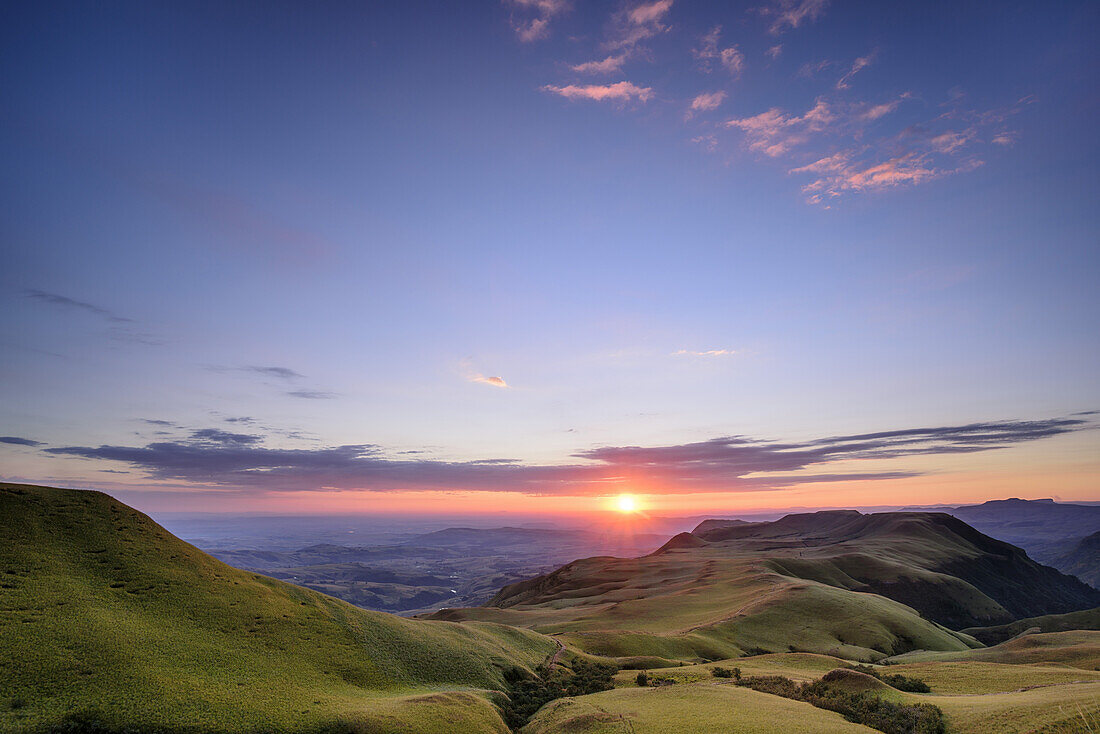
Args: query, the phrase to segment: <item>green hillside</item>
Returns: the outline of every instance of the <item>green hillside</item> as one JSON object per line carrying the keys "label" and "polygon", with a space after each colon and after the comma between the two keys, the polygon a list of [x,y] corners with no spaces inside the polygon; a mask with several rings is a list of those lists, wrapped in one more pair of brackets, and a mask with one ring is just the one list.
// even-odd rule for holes
{"label": "green hillside", "polygon": [[40,731],[67,724],[74,731],[98,723],[103,730],[204,732],[301,731],[392,731],[398,721],[404,731],[507,731],[494,707],[475,691],[502,687],[501,669],[509,665],[534,666],[557,648],[554,642],[534,633],[493,624],[415,621],[363,610],[306,589],[229,567],[176,538],[142,514],[100,493],[20,485],[0,485],[0,671],[0,731]]}
{"label": "green hillside", "polygon": [[1025,618],[1005,625],[969,628],[963,631],[986,645],[996,645],[1028,631],[1049,632],[1060,632],[1076,630],[1100,630],[1100,607],[1097,608],[1064,614]]}
{"label": "green hillside", "polygon": [[801,578],[808,578],[851,589],[882,594],[917,609],[924,616],[954,629],[1010,622],[1017,618],[1075,611],[1100,605],[1100,592],[1077,579],[1035,562],[1016,546],[988,537],[956,518],[943,513],[907,512],[864,514],[854,511],[831,511],[787,516],[775,522],[719,528],[696,534],[700,539],[744,553],[754,553],[774,559],[777,570]]}
{"label": "green hillside", "polygon": [[802,651],[858,660],[874,660],[911,649],[964,650],[979,643],[925,619],[909,607],[882,596],[854,591],[820,581],[796,578],[777,571],[767,558],[739,557],[723,547],[671,547],[639,559],[594,558],[573,562],[546,576],[506,587],[493,602],[500,606],[449,610],[435,614],[434,618],[488,620],[529,627],[591,653],[619,658],[622,665],[633,665],[632,658],[642,657],[641,665],[656,667],[658,657],[669,661],[730,658],[748,654]]}

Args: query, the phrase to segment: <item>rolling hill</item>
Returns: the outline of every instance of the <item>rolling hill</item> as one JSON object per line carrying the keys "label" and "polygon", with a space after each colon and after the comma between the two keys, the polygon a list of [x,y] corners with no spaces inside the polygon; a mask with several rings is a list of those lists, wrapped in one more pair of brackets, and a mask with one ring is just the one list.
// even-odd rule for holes
{"label": "rolling hill", "polygon": [[777,566],[793,576],[816,579],[881,594],[916,608],[923,616],[953,628],[1011,621],[1015,618],[1088,609],[1100,602],[1100,594],[1078,580],[1032,561],[1021,549],[983,534],[949,514],[907,512],[864,514],[854,511],[832,511],[787,516],[777,521],[714,529],[696,535],[704,541],[775,556]]}
{"label": "rolling hill", "polygon": [[531,669],[557,648],[553,641],[532,632],[497,625],[415,621],[360,609],[322,594],[228,566],[169,534],[146,516],[100,493],[6,484],[0,485],[0,696],[0,729],[7,731],[89,730],[106,731],[254,732],[391,731],[397,721],[408,731],[507,731],[497,711],[478,690],[502,688],[502,670],[515,665]]}
{"label": "rolling hill", "polygon": [[635,559],[599,557],[575,561],[549,574],[505,587],[485,608],[442,610],[434,618],[458,620],[481,619],[523,626],[549,634],[590,653],[615,657],[624,665],[655,667],[665,661],[727,658],[745,654],[802,651],[870,661],[913,649],[964,651],[981,643],[950,628],[1008,622],[1031,613],[1062,612],[1096,605],[1096,591],[1077,580],[1032,562],[1020,549],[986,537],[955,518],[941,513],[892,513],[824,512],[787,516],[775,522],[706,525],[699,534],[679,534],[653,554]]}

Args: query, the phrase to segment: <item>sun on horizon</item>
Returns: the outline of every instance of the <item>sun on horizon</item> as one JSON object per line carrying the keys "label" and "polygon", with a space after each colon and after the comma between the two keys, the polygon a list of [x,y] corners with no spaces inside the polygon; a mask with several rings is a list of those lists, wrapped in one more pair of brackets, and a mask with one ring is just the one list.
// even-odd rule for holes
{"label": "sun on horizon", "polygon": [[615,500],[614,506],[616,511],[626,514],[638,512],[639,507],[638,498],[630,494],[619,494]]}

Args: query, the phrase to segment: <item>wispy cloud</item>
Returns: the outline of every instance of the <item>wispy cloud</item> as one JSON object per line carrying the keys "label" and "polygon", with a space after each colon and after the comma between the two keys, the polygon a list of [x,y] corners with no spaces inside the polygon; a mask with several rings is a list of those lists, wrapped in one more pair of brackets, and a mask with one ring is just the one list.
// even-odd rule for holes
{"label": "wispy cloud", "polygon": [[241,369],[258,373],[263,375],[275,377],[282,379],[293,379],[302,378],[305,376],[289,368],[278,366],[264,366],[250,365]]}
{"label": "wispy cloud", "polygon": [[701,38],[697,47],[692,49],[692,54],[699,62],[700,67],[705,71],[709,72],[719,65],[724,68],[736,79],[740,77],[744,67],[744,55],[735,44],[720,49],[721,26],[715,26]]}
{"label": "wispy cloud", "polygon": [[704,350],[700,351],[681,349],[671,353],[675,356],[717,357],[732,356],[739,354],[738,350],[722,349]]}
{"label": "wispy cloud", "polygon": [[620,11],[613,16],[610,38],[605,45],[609,48],[631,50],[638,44],[659,34],[668,31],[670,27],[663,21],[673,5],[673,0],[656,0],[631,6]]}
{"label": "wispy cloud", "polygon": [[569,66],[573,71],[582,74],[607,74],[616,73],[620,71],[627,57],[625,54],[611,55],[601,60],[581,63]]}
{"label": "wispy cloud", "polygon": [[719,91],[717,92],[703,93],[698,95],[691,101],[687,114],[690,118],[694,113],[711,111],[718,108],[726,98],[727,95],[725,91]]}
{"label": "wispy cloud", "polygon": [[316,390],[300,389],[285,392],[287,396],[303,399],[319,400],[328,399],[335,399],[336,393]]}
{"label": "wispy cloud", "polygon": [[792,115],[776,107],[751,117],[728,120],[725,125],[744,132],[744,142],[751,149],[772,158],[787,158],[793,163],[787,170],[792,175],[815,175],[814,179],[801,187],[809,203],[826,205],[846,193],[863,192],[917,185],[979,168],[984,162],[976,148],[988,136],[989,142],[1004,131],[1006,121],[1031,101],[1025,99],[1007,108],[985,111],[968,110],[955,107],[921,123],[907,125],[898,132],[884,132],[880,121],[898,109],[902,103],[916,97],[908,91],[889,101],[875,104],[820,97],[804,115]]}
{"label": "wispy cloud", "polygon": [[850,153],[841,152],[802,167],[791,169],[792,174],[811,173],[819,177],[801,189],[808,195],[808,203],[821,204],[829,198],[839,197],[843,192],[878,190],[916,184],[954,174],[973,170],[983,164],[979,160],[971,159],[953,168],[937,167],[926,154],[910,153],[873,164],[852,160]]}
{"label": "wispy cloud", "polygon": [[648,87],[640,87],[628,81],[623,81],[612,84],[602,85],[569,85],[565,86],[545,85],[542,90],[573,100],[612,101],[622,103],[634,100],[646,102],[653,96],[653,90]]}
{"label": "wispy cloud", "polygon": [[512,26],[519,40],[526,43],[542,39],[548,36],[552,19],[568,10],[570,6],[566,0],[505,0],[513,7]]}
{"label": "wispy cloud", "polygon": [[769,30],[773,35],[777,35],[787,30],[797,28],[804,23],[813,21],[820,17],[828,4],[828,0],[773,0],[770,4],[760,9],[761,14],[773,19]]}
{"label": "wispy cloud", "polygon": [[64,308],[93,314],[113,323],[133,323],[133,319],[120,316],[108,310],[90,303],[73,299],[62,295],[31,289],[24,292],[27,297],[35,300]]}
{"label": "wispy cloud", "polygon": [[837,81],[835,86],[837,90],[842,90],[850,88],[851,79],[859,72],[871,65],[876,54],[873,52],[865,56],[856,58],[849,70]]}
{"label": "wispy cloud", "polygon": [[162,339],[146,332],[139,331],[134,328],[135,320],[127,317],[120,316],[109,310],[96,305],[57,294],[33,289],[24,292],[27,298],[71,311],[87,313],[103,319],[110,325],[105,332],[114,341],[155,346],[165,344]]}
{"label": "wispy cloud", "polygon": [[145,472],[156,479],[238,487],[260,492],[347,489],[374,491],[448,489],[519,492],[531,494],[601,494],[615,492],[624,483],[644,478],[668,493],[758,491],[825,482],[888,480],[920,475],[903,465],[894,470],[836,471],[835,462],[896,461],[915,456],[968,454],[996,450],[1089,428],[1086,418],[1056,418],[1042,420],[985,422],[962,425],[904,429],[836,436],[795,442],[782,442],[744,436],[726,436],[699,442],[658,446],[610,446],[587,449],[572,455],[581,462],[562,465],[525,464],[508,458],[458,462],[398,456],[375,444],[354,444],[312,449],[287,449],[266,447],[254,436],[202,430],[185,440],[150,443],[144,446],[71,446],[42,449],[46,454],[120,463]]}
{"label": "wispy cloud", "polygon": [[765,53],[770,59],[774,60],[778,59],[781,55],[783,50],[783,44],[777,44],[768,48]]}
{"label": "wispy cloud", "polygon": [[801,116],[792,116],[775,107],[763,113],[745,118],[732,119],[726,122],[726,126],[741,129],[745,133],[751,149],[759,151],[770,157],[777,157],[806,142],[812,134],[819,133],[835,121],[836,117],[827,102],[819,98],[813,107]]}
{"label": "wispy cloud", "polygon": [[7,436],[0,436],[0,443],[5,444],[32,447],[36,447],[46,445],[41,442],[21,437]]}

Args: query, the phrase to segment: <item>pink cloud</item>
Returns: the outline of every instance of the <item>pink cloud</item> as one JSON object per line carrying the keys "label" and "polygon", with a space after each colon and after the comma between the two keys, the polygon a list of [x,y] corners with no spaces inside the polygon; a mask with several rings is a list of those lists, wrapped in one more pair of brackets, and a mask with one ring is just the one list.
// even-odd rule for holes
{"label": "pink cloud", "polygon": [[783,48],[782,44],[778,44],[771,47],[766,51],[766,55],[773,60],[778,59],[782,52]]}
{"label": "pink cloud", "polygon": [[734,78],[738,78],[743,70],[744,62],[744,56],[737,46],[733,45],[723,49],[718,48],[722,26],[716,26],[707,33],[701,37],[699,47],[692,49],[692,55],[699,60],[703,70],[709,72],[713,70],[715,63],[721,64]]}
{"label": "pink cloud", "polygon": [[671,8],[674,0],[656,0],[652,2],[639,5],[627,11],[630,22],[637,25],[642,25],[654,23],[660,20]]}
{"label": "pink cloud", "polygon": [[820,98],[811,109],[801,116],[792,117],[775,108],[748,118],[732,119],[725,123],[727,127],[738,128],[745,132],[750,149],[760,151],[771,157],[781,156],[794,147],[807,142],[811,135],[822,132],[837,119],[827,103]]}
{"label": "pink cloud", "polygon": [[576,72],[586,74],[605,74],[614,73],[620,71],[623,64],[626,59],[626,54],[608,56],[604,60],[586,62],[574,65],[569,68]]}
{"label": "pink cloud", "polygon": [[744,56],[735,45],[722,50],[720,53],[720,60],[722,64],[735,78],[739,77],[743,68],[744,60]]}
{"label": "pink cloud", "polygon": [[526,14],[533,14],[533,17],[513,18],[511,22],[513,28],[521,42],[532,42],[546,37],[549,33],[549,27],[551,19],[569,9],[569,3],[565,0],[505,0],[517,10]]}
{"label": "pink cloud", "polygon": [[948,131],[935,136],[930,139],[930,145],[937,151],[943,153],[952,153],[961,148],[969,142],[973,136],[974,132],[969,130],[961,132]]}
{"label": "pink cloud", "polygon": [[860,115],[860,118],[867,121],[872,121],[877,120],[889,114],[895,110],[907,96],[904,95],[900,98],[893,101],[872,106]]}
{"label": "pink cloud", "polygon": [[615,14],[612,21],[613,28],[610,40],[605,44],[609,49],[631,49],[638,43],[668,30],[668,26],[663,21],[664,16],[670,11],[674,0],[655,0],[651,2],[639,4]]}
{"label": "pink cloud", "polygon": [[718,142],[716,136],[709,134],[694,137],[690,140],[693,144],[700,145],[705,151],[713,153],[717,148]]}
{"label": "pink cloud", "polygon": [[773,16],[774,20],[769,30],[774,35],[778,35],[788,28],[793,29],[797,28],[805,22],[815,20],[820,17],[828,3],[828,0],[773,0],[771,5],[760,10],[763,15]]}
{"label": "pink cloud", "polygon": [[857,161],[855,151],[843,151],[804,166],[791,169],[790,174],[812,173],[818,175],[816,179],[802,187],[809,203],[820,204],[831,198],[836,198],[848,191],[858,192],[885,189],[917,184],[957,173],[971,171],[983,164],[981,160],[971,159],[952,169],[935,167],[928,154],[912,152],[876,163]]}
{"label": "pink cloud", "polygon": [[610,101],[627,102],[635,99],[645,103],[653,96],[652,88],[644,87],[639,87],[628,81],[623,81],[612,84],[604,85],[570,85],[566,86],[544,85],[542,89],[569,99],[584,99],[596,101]]}
{"label": "pink cloud", "polygon": [[692,101],[689,109],[693,112],[712,111],[722,104],[728,94],[723,91],[709,93],[703,93],[695,97]]}
{"label": "pink cloud", "polygon": [[489,376],[477,375],[467,378],[472,382],[479,383],[501,388],[505,388],[509,387],[504,379],[498,376]]}

